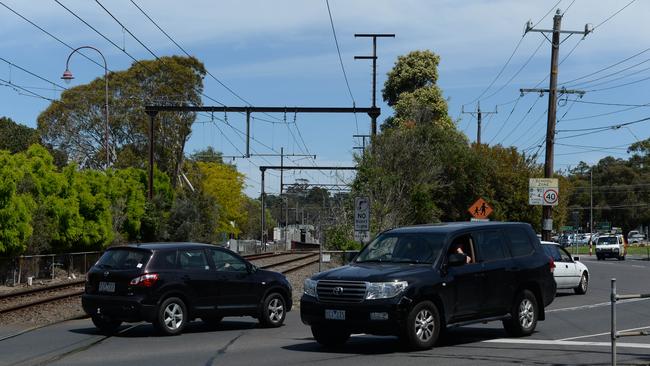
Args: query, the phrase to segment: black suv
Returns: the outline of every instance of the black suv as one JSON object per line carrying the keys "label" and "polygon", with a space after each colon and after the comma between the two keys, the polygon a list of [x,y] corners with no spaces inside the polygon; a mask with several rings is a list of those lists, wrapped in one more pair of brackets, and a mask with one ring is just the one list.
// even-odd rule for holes
{"label": "black suv", "polygon": [[534,331],[537,321],[545,319],[544,308],[553,301],[556,290],[551,259],[546,255],[530,225],[521,223],[485,223],[463,222],[397,228],[382,233],[364,248],[349,265],[320,273],[305,281],[300,310],[303,323],[310,326],[315,340],[325,346],[337,346],[346,342],[351,333],[365,333],[382,335],[397,335],[416,349],[427,349],[434,345],[441,330],[448,326],[456,326],[501,319],[508,334],[519,336],[528,335]]}
{"label": "black suv", "polygon": [[106,333],[113,333],[123,321],[130,322],[146,321],[152,322],[157,330],[166,335],[180,334],[189,321],[199,318],[210,325],[217,325],[224,316],[254,316],[263,326],[276,327],[281,326],[292,305],[291,286],[283,274],[259,269],[238,255],[226,249],[206,244],[174,243],[153,243],[109,248],[88,273],[82,303],[83,308],[98,328]]}

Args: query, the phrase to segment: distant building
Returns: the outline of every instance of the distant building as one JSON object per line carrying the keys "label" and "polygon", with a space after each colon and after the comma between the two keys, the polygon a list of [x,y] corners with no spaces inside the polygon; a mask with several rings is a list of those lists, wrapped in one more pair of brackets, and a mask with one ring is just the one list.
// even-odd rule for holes
{"label": "distant building", "polygon": [[289,246],[292,241],[306,243],[312,243],[317,244],[319,243],[318,238],[315,237],[315,227],[312,225],[289,225],[285,227],[275,227],[273,233],[273,240],[276,242],[286,242]]}

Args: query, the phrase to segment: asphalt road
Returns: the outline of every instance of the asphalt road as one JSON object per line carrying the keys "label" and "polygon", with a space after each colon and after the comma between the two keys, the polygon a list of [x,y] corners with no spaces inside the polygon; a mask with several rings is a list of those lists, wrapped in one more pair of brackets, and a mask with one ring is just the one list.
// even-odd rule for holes
{"label": "asphalt road", "polygon": [[[266,365],[270,366],[311,364],[324,365],[402,365],[590,365],[609,364],[611,356],[609,343],[610,321],[610,278],[616,277],[619,293],[650,293],[650,262],[638,260],[616,261],[596,261],[594,257],[582,257],[591,272],[590,288],[586,295],[574,295],[572,291],[561,290],[555,300],[547,310],[547,320],[538,324],[536,333],[527,338],[508,338],[498,322],[482,325],[453,329],[430,351],[408,352],[392,337],[353,336],[346,346],[336,351],[324,351],[312,338],[309,329],[300,322],[298,311],[291,311],[284,326],[277,329],[260,329],[253,318],[227,318],[217,330],[207,328],[200,322],[191,323],[185,333],[175,337],[157,337],[150,324],[138,324],[124,326],[120,334],[110,337],[99,336],[88,319],[65,322],[25,333],[8,339],[0,340],[0,365],[192,365]],[[624,301],[618,305],[618,330],[650,327],[650,299]],[[650,365],[650,337],[630,337],[619,340],[618,359],[621,365]],[[0,329],[0,339],[20,329]]]}

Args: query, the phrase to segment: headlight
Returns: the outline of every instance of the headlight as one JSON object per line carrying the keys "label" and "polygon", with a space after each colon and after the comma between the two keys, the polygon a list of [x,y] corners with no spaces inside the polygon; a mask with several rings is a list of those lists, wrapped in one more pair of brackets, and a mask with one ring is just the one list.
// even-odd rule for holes
{"label": "headlight", "polygon": [[398,295],[406,289],[409,283],[405,281],[397,281],[393,282],[385,282],[369,283],[366,294],[366,300],[377,299],[385,299],[394,297]]}
{"label": "headlight", "polygon": [[305,278],[303,290],[304,288],[304,294],[309,296],[316,297],[317,297],[316,287],[318,282],[310,279],[306,279]]}

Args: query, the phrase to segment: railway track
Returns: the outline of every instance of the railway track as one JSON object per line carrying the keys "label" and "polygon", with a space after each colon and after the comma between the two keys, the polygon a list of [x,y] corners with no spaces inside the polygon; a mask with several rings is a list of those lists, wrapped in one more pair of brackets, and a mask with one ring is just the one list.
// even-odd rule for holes
{"label": "railway track", "polygon": [[53,302],[73,297],[81,296],[83,289],[84,280],[80,280],[41,288],[37,288],[0,295],[0,314],[4,314],[23,309],[39,305]]}

